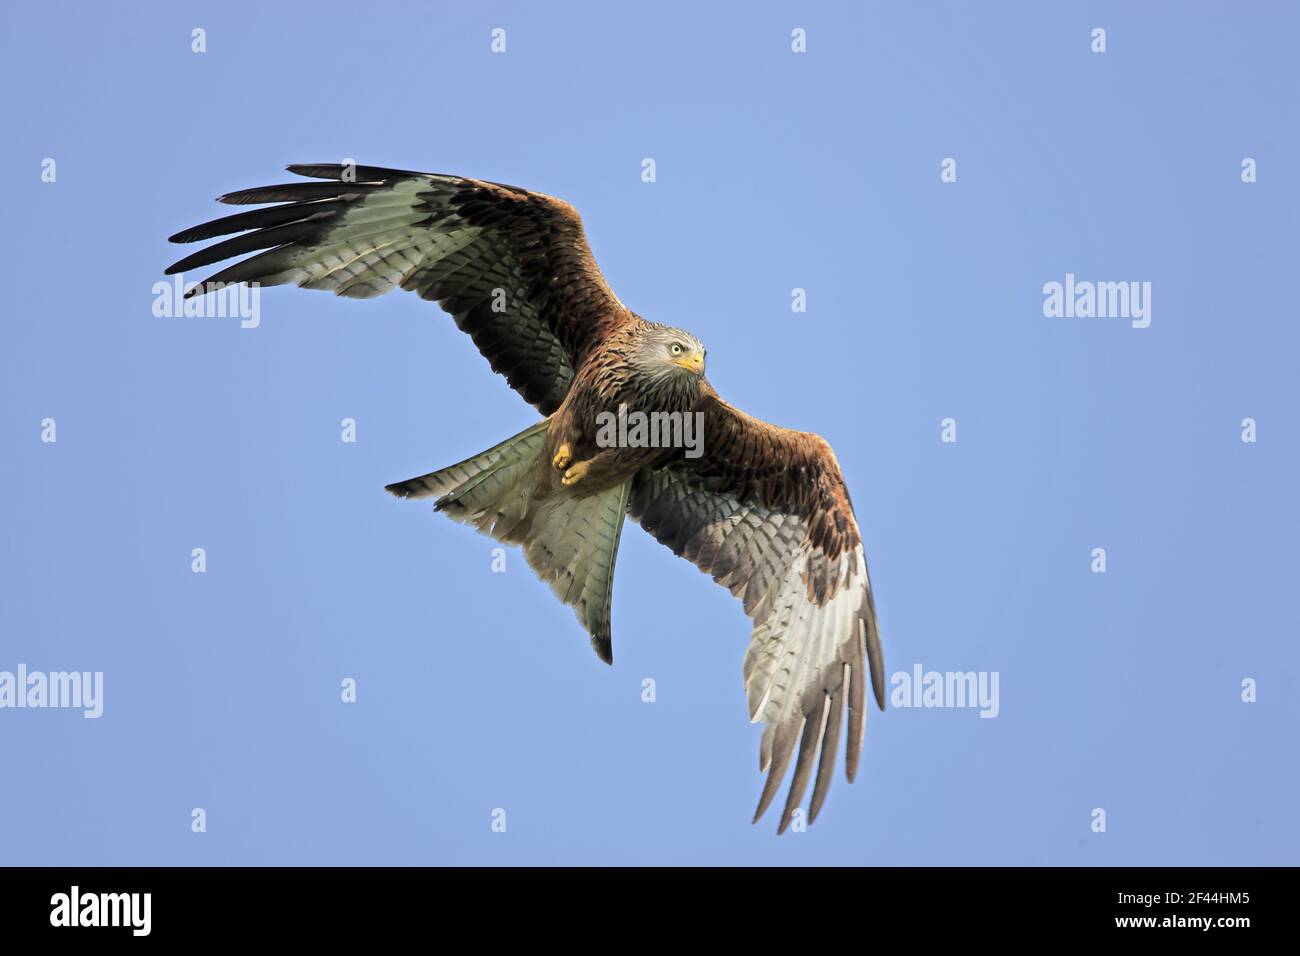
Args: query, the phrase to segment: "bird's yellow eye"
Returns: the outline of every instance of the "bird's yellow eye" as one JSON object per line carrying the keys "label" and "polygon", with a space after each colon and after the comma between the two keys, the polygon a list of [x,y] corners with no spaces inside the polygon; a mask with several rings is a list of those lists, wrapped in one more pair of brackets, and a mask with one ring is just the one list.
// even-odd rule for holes
{"label": "bird's yellow eye", "polygon": [[683,350],[681,345],[674,343],[670,348],[671,354],[676,355],[680,355]]}

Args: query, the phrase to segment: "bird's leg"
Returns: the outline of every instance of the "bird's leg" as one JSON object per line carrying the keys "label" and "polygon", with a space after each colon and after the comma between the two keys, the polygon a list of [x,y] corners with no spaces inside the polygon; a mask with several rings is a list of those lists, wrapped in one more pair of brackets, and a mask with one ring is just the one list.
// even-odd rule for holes
{"label": "bird's leg", "polygon": [[568,442],[562,442],[553,458],[552,463],[553,467],[559,470],[567,470],[572,462],[572,448]]}
{"label": "bird's leg", "polygon": [[566,469],[561,481],[564,486],[572,486],[582,479],[588,472],[590,465],[590,461],[582,461],[574,464]]}
{"label": "bird's leg", "polygon": [[595,478],[603,477],[610,466],[616,463],[618,449],[608,448],[600,451],[591,458],[573,463],[566,469],[561,480],[562,485],[570,487],[585,479],[589,481]]}

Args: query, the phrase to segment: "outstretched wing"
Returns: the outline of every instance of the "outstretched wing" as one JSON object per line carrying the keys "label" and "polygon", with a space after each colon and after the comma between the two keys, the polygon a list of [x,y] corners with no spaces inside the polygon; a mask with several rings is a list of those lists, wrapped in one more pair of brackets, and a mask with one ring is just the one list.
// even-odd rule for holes
{"label": "outstretched wing", "polygon": [[439,303],[515,390],[547,416],[560,405],[582,357],[612,329],[634,318],[609,288],[595,262],[576,210],[561,200],[509,186],[453,176],[361,166],[291,165],[289,171],[322,180],[242,190],[218,198],[233,205],[278,204],[221,218],[175,234],[172,242],[189,242],[242,233],[209,246],[167,268],[167,274],[175,274],[252,252],[258,253],[209,276],[189,294],[205,292],[226,283],[295,284],[357,298],[375,297],[398,287]]}
{"label": "outstretched wing", "polygon": [[764,722],[759,769],[769,773],[753,820],[761,818],[779,787],[798,744],[795,769],[778,831],[784,833],[818,763],[809,819],[814,821],[822,806],[834,770],[845,704],[848,710],[846,773],[851,782],[856,774],[865,724],[865,691],[868,669],[877,704],[884,709],[883,660],[865,557],[847,489],[832,450],[819,436],[769,425],[730,407],[705,385],[702,455],[637,475],[628,511],[650,534],[739,596],[755,625],[743,668],[751,720]]}

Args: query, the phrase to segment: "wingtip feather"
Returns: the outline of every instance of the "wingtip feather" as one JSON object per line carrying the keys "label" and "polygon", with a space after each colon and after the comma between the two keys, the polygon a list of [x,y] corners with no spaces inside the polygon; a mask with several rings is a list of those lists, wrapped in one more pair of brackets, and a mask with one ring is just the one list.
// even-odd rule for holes
{"label": "wingtip feather", "polygon": [[605,626],[597,626],[596,630],[591,633],[591,645],[597,656],[604,664],[612,666],[613,662],[612,639],[612,633],[606,624]]}

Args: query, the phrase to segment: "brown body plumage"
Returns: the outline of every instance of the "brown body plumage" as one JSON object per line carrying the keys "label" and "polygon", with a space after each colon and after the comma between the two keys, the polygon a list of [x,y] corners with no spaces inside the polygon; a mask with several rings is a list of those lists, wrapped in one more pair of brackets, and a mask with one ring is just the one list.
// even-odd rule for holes
{"label": "brown body plumage", "polygon": [[[842,474],[829,446],[821,437],[760,422],[723,402],[704,377],[704,347],[690,334],[646,321],[621,305],[596,266],[576,211],[561,200],[492,182],[383,168],[312,165],[288,168],[321,180],[247,190],[220,197],[229,204],[279,203],[194,227],[171,238],[183,242],[241,233],[173,264],[168,274],[255,252],[192,289],[194,295],[229,282],[292,283],[364,299],[401,287],[438,302],[510,384],[545,416],[537,425],[457,465],[389,486],[399,497],[434,497],[437,510],[523,549],[529,564],[580,617],[601,659],[613,660],[608,613],[619,538],[625,515],[740,597],[755,626],[744,669],[751,719],[766,723],[759,764],[768,774],[755,819],[765,811],[796,752],[795,769],[779,829],[786,829],[817,767],[809,818],[815,819],[825,799],[847,708],[846,772],[853,779],[862,747],[867,679],[884,707],[883,660],[862,543]],[[702,425],[702,445],[694,449],[602,441],[601,421],[635,412],[690,416]]]}
{"label": "brown body plumage", "polygon": [[568,445],[571,461],[587,463],[580,482],[574,484],[575,491],[590,493],[633,478],[640,469],[657,467],[682,454],[680,449],[658,447],[601,446],[599,423],[611,416],[665,414],[677,416],[694,415],[704,395],[703,365],[698,372],[671,370],[659,379],[637,374],[636,358],[662,341],[665,347],[673,340],[688,345],[686,333],[649,323],[635,315],[629,321],[612,331],[607,341],[590,351],[576,371],[568,393],[550,420],[545,448],[551,461],[559,448]]}

